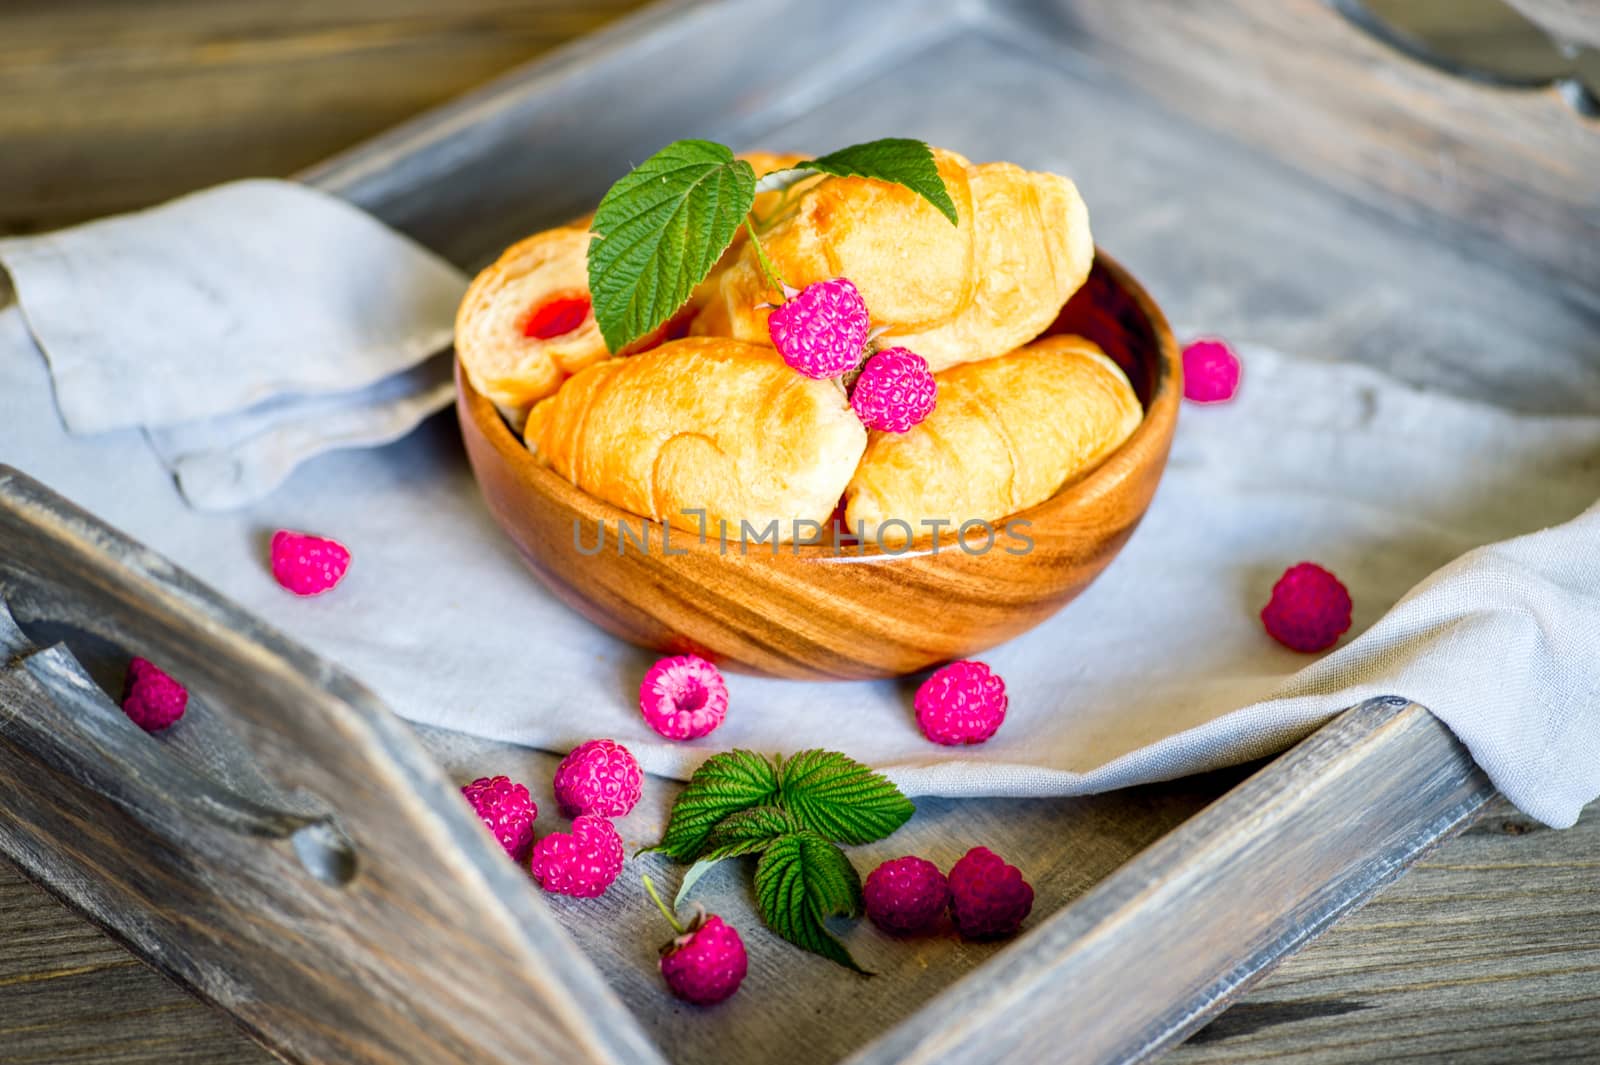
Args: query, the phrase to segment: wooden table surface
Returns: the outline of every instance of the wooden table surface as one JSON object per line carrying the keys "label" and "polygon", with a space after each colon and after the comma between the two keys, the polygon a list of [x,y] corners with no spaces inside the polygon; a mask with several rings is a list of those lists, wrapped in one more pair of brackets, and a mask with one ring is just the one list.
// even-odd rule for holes
{"label": "wooden table surface", "polygon": [[[145,204],[235,176],[289,173],[636,6],[637,0],[254,0],[9,0],[0,17],[0,233],[35,231]],[[1239,1003],[1166,1059],[1177,1064],[1288,1060],[1316,1063],[1385,1061],[1466,1062],[1600,1061],[1600,807],[1570,832],[1551,832],[1502,805],[1259,985]],[[0,1063],[245,1063],[272,1059],[227,1020],[167,982],[0,860]]]}

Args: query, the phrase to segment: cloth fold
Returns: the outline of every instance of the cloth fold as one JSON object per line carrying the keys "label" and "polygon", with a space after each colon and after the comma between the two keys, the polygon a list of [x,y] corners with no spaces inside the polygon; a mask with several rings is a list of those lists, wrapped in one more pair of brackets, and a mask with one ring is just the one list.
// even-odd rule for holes
{"label": "cloth fold", "polygon": [[445,358],[425,372],[412,371],[450,346],[454,311],[468,281],[446,261],[349,204],[307,186],[285,181],[251,180],[216,186],[155,208],[37,236],[0,240],[0,261],[10,273],[32,335],[48,361],[61,420],[74,434],[142,427],[192,505],[211,508],[241,505],[272,490],[302,461],[331,448],[375,445],[394,439],[450,401]]}

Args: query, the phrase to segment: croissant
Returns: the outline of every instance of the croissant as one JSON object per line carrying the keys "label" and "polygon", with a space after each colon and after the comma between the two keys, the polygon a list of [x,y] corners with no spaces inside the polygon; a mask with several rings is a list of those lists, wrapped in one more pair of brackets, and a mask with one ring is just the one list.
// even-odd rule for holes
{"label": "croissant", "polygon": [[[889,341],[917,352],[935,369],[1003,355],[1043,332],[1086,278],[1094,255],[1086,208],[1073,183],[1055,174],[1028,172],[1005,162],[974,165],[955,153],[935,149],[935,159],[958,213],[959,225],[953,226],[922,198],[904,187],[862,178],[828,178],[813,185],[763,239],[763,247],[786,283],[796,288],[835,276],[847,276],[862,294],[875,324],[886,329]],[[721,275],[716,292],[691,324],[691,333],[767,342],[767,316],[780,295],[769,289],[754,248],[747,246]]]}
{"label": "croissant", "polygon": [[872,432],[865,454],[845,492],[845,519],[852,530],[862,527],[865,539],[893,546],[907,540],[901,521],[917,536],[934,532],[939,521],[952,530],[972,519],[993,522],[1047,499],[1072,477],[1092,467],[1129,437],[1142,419],[1141,405],[1122,370],[1087,339],[1073,336],[1048,337],[1001,357],[959,365],[937,374],[937,406],[925,421],[903,434]]}
{"label": "croissant", "polygon": [[[555,392],[569,375],[610,355],[591,311],[587,272],[590,214],[568,226],[540,232],[513,245],[474,279],[457,312],[455,351],[473,388],[508,412],[518,415],[533,403]],[[741,228],[729,250],[690,301],[679,322],[685,322],[715,290],[720,271],[736,260],[745,234]],[[794,166],[804,156],[753,151],[742,155],[760,175]],[[672,323],[627,346],[624,353],[652,347],[672,332]],[[778,194],[765,192],[756,198],[757,212],[770,209]]]}
{"label": "croissant", "polygon": [[787,367],[772,349],[723,338],[685,338],[628,358],[602,361],[574,375],[555,395],[532,408],[523,433],[530,449],[574,485],[627,511],[681,528],[716,534],[721,520],[735,536],[744,521],[760,531],[776,520],[781,542],[810,534],[794,532],[797,521],[824,523],[829,518],[866,447],[866,432],[835,382],[805,378]]}
{"label": "croissant", "polygon": [[590,308],[586,259],[590,234],[582,228],[563,227],[538,233],[513,245],[474,279],[458,309],[455,331],[456,353],[472,388],[502,407],[518,411],[554,392],[568,376],[610,355]]}
{"label": "croissant", "polygon": [[[830,177],[814,183],[762,238],[762,245],[787,284],[797,288],[836,276],[847,276],[863,295],[876,323],[930,325],[956,314],[967,299],[973,265],[972,204],[967,181],[968,160],[956,153],[935,149],[935,160],[962,222],[954,226],[921,196],[900,185],[855,177]],[[691,324],[693,334],[724,335],[759,343],[769,342],[767,305],[780,296],[769,289],[754,247],[747,245],[723,275],[716,295]]]}

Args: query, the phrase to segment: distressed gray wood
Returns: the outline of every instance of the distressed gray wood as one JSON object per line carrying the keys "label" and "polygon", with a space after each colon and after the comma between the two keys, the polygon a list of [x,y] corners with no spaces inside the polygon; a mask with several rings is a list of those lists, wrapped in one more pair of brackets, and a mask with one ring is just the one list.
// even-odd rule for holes
{"label": "distressed gray wood", "polygon": [[967,979],[935,1000],[921,1013],[850,1059],[853,1065],[950,1062],[995,1063],[1064,1057],[1083,1062],[1134,1062],[1183,1038],[1257,977],[1401,873],[1425,850],[1469,821],[1494,792],[1462,746],[1422,707],[1391,699],[1370,701],[1347,713],[1130,862],[1032,934],[997,957],[982,979]]}
{"label": "distressed gray wood", "polygon": [[1392,48],[1330,14],[1322,0],[1286,0],[1266,5],[1240,0],[1194,5],[1178,0],[1144,0],[1138,3],[1060,3],[1012,0],[1017,19],[1114,65],[1117,81],[1153,98],[1204,128],[1245,142],[1375,211],[1420,228],[1442,243],[1516,267],[1518,261],[1575,285],[1574,296],[1593,305],[1600,267],[1600,122],[1569,110],[1556,88],[1534,93],[1477,84],[1396,55]]}
{"label": "distressed gray wood", "polygon": [[1386,1061],[1471,1065],[1600,1061],[1600,923],[1597,919],[1595,881],[1600,864],[1600,806],[1590,808],[1575,828],[1555,833],[1522,816],[1501,800],[1473,826],[1266,979],[1244,1000],[1163,1060],[1174,1065],[1220,1065],[1242,1061],[1342,1065]]}
{"label": "distressed gray wood", "polygon": [[[168,666],[238,731],[277,785],[321,808],[333,833],[306,840],[307,823],[226,797],[175,758],[159,758],[155,740],[118,723],[61,652],[12,653],[0,677],[0,849],[166,973],[226,1009],[292,1059],[376,1062],[521,1061],[531,1038],[548,1045],[551,1060],[649,1062],[659,1055],[482,830],[452,786],[407,730],[353,680],[223,601],[165,560],[124,538],[13,470],[0,469],[0,593],[19,622],[63,621]],[[185,732],[204,732],[204,717]]]}
{"label": "distressed gray wood", "polygon": [[[1420,1065],[1500,1065],[1508,1060],[1567,1065],[1600,1057],[1600,931],[1592,889],[1600,854],[1600,807],[1594,807],[1568,832],[1546,831],[1498,801],[1476,822],[1266,978],[1217,1019],[1159,1060],[1174,1065],[1280,1062],[1290,1065],[1368,1065],[1375,1060],[1399,1060]],[[274,1060],[226,1019],[151,971],[70,911],[0,863],[0,1064],[52,1065],[81,1060],[129,1065],[249,1065]],[[1003,812],[1034,828],[1039,804],[1017,803]],[[1086,814],[1063,816],[1064,823],[1084,823]]]}
{"label": "distressed gray wood", "polygon": [[[1158,0],[1134,3],[840,4],[751,0],[735,6],[683,3],[648,12],[623,32],[593,40],[309,173],[470,266],[530,229],[580,210],[626,164],[675,135],[719,135],[749,146],[824,147],[882,133],[916,133],[977,155],[1059,168],[1077,177],[1095,213],[1097,235],[1151,285],[1179,324],[1237,333],[1309,356],[1361,358],[1407,379],[1528,409],[1600,410],[1591,248],[1592,200],[1584,198],[1593,140],[1561,101],[1529,94],[1491,98],[1406,68],[1310,0],[1267,11],[1241,1],[1216,4],[1214,24]],[[851,943],[886,974],[862,984],[752,935],[758,976],[714,1022],[663,997],[651,969],[650,946],[659,934],[631,879],[651,865],[631,862],[627,881],[598,905],[556,902],[557,915],[639,1013],[644,1027],[680,1061],[717,1060],[732,1046],[748,1060],[837,1059],[997,953],[940,939],[910,953],[858,927]],[[1208,779],[1074,803],[928,803],[902,844],[948,861],[968,842],[987,841],[1027,860],[1052,937],[1076,921],[1149,932],[1118,904],[1108,874],[1218,793],[1223,783]],[[1232,978],[1207,985],[1183,1022],[1143,1016],[1145,1047],[1178,1034],[1234,991]],[[293,765],[297,744],[254,726],[241,739],[271,767]],[[1048,996],[1023,990],[1024,1009],[1053,1033],[1080,989],[1068,988],[1047,1011]],[[1240,979],[1301,940],[1296,933],[1242,947]],[[737,878],[720,873],[707,898],[753,928]],[[667,793],[661,787],[626,829],[632,841],[652,839]],[[993,961],[1026,977],[1037,937],[1027,937]],[[1194,853],[1203,862],[1245,841],[1243,832],[1220,831]],[[1431,145],[1423,122],[1431,105],[1450,113],[1449,140]],[[985,973],[947,993],[992,1002]],[[978,1038],[996,1016],[974,1014],[952,1038]],[[470,764],[486,767],[497,756],[548,766],[542,755],[476,753]],[[792,47],[751,51],[780,22]],[[897,1044],[919,1053],[928,1045],[914,1020]],[[1226,920],[1207,908],[1184,927],[1205,930]],[[45,794],[57,776],[19,777]],[[1419,814],[1418,848],[1438,824]],[[1251,39],[1272,49],[1254,57],[1236,50]],[[1327,897],[1330,915],[1361,896]],[[1437,736],[1440,764],[1451,765],[1452,749]],[[1398,114],[1405,144],[1384,131]],[[1082,963],[1084,945],[1074,942],[1064,956]],[[507,876],[495,889],[527,893]],[[1480,103],[1495,122],[1470,121]],[[304,799],[279,787],[273,802]],[[28,816],[59,815],[36,802]],[[1258,14],[1270,32],[1251,35]]]}

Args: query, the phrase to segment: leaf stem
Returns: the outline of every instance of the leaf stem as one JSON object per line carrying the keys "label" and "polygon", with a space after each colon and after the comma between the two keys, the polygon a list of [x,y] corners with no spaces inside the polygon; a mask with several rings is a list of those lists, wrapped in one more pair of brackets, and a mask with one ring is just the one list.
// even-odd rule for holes
{"label": "leaf stem", "polygon": [[668,921],[676,933],[680,935],[684,934],[684,928],[675,915],[666,905],[660,897],[655,888],[651,879],[647,874],[642,877],[644,886],[649,896]]}
{"label": "leaf stem", "polygon": [[790,290],[769,259],[759,238],[748,214],[744,223],[751,242],[756,252],[760,266],[770,286],[786,293]]}
{"label": "leaf stem", "polygon": [[767,233],[782,215],[790,199],[793,185],[785,185],[779,192],[779,197],[770,210],[762,216],[758,216],[752,211],[749,216],[754,225],[753,233]]}

